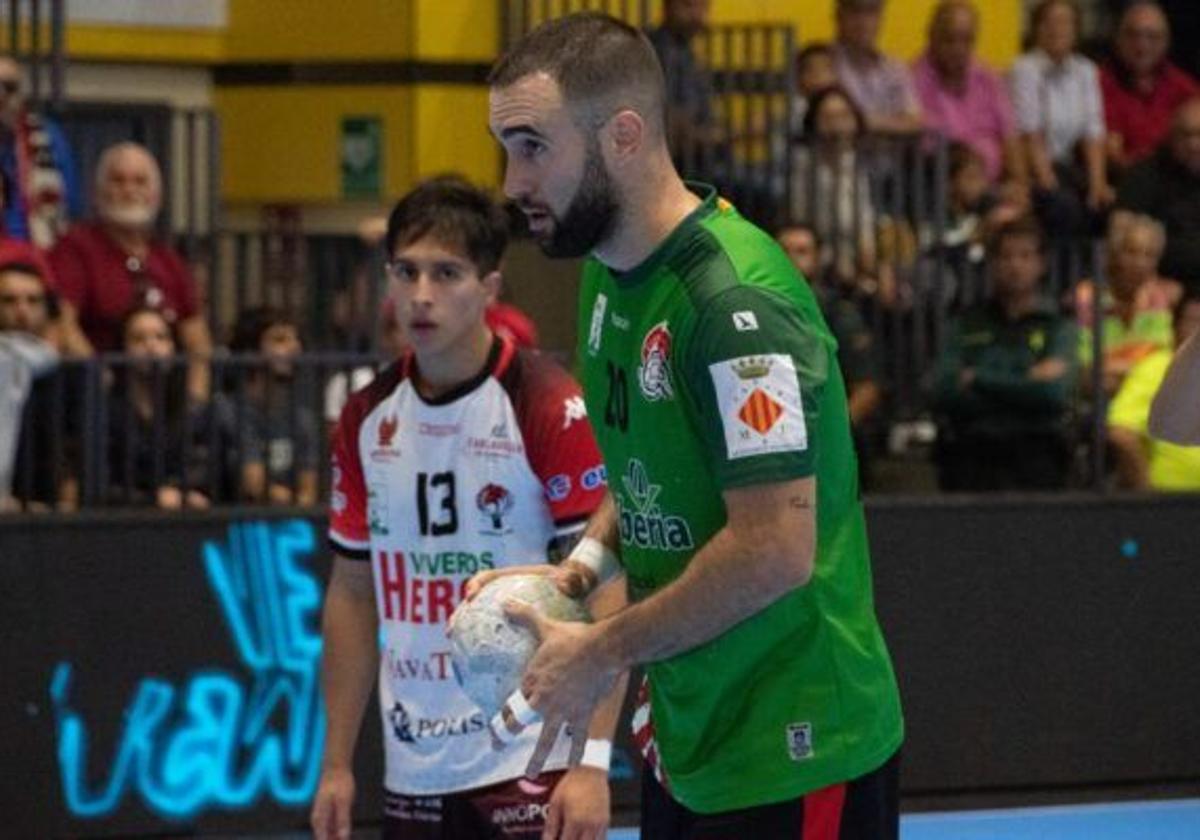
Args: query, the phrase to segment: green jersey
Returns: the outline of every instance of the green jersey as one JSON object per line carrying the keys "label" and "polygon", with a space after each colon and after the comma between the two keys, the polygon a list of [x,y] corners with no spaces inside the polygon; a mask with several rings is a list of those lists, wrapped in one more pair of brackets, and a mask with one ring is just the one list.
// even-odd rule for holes
{"label": "green jersey", "polygon": [[904,735],[897,684],[874,611],[865,525],[843,383],[836,363],[836,347],[811,292],[772,240],[706,187],[707,198],[641,266],[617,275],[593,258],[585,264],[582,283],[578,356],[583,386],[620,518],[621,553],[632,600],[641,600],[675,579],[726,520],[722,490],[813,476],[817,485],[815,566],[811,581],[713,640],[678,656],[648,666],[654,739],[668,786],[681,803],[699,813],[714,813],[784,800],[874,771],[898,749]]}

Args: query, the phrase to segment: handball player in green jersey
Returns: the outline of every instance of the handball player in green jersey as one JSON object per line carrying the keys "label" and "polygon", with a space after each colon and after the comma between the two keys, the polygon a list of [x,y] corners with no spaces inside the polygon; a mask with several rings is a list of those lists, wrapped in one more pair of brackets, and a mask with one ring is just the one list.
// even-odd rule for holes
{"label": "handball player in green jersey", "polygon": [[[897,756],[904,733],[896,681],[874,610],[867,539],[837,348],[808,289],[778,245],[705,185],[683,183],[670,161],[664,134],[664,83],[656,54],[640,32],[614,19],[590,12],[551,20],[520,40],[493,68],[490,81],[489,127],[506,150],[505,192],[525,214],[532,235],[550,257],[587,257],[582,275],[577,355],[580,377],[606,467],[609,496],[588,524],[585,538],[555,574],[564,588],[575,591],[624,573],[630,604],[594,625],[561,624],[514,603],[509,615],[536,631],[541,643],[497,726],[512,730],[541,718],[544,733],[527,772],[535,773],[562,725],[581,743],[593,708],[622,672],[645,665],[647,706],[635,715],[635,736],[650,764],[643,776],[642,836],[651,838],[802,837],[895,837],[897,833]],[[495,575],[474,579],[473,591]]]}

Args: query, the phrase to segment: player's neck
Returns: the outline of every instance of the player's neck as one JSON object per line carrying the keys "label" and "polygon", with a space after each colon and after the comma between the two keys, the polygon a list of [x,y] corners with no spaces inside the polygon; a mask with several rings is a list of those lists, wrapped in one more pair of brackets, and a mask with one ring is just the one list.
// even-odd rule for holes
{"label": "player's neck", "polygon": [[428,399],[436,399],[466,383],[479,374],[487,363],[493,343],[493,333],[482,323],[478,328],[463,338],[461,342],[441,352],[422,354],[419,350],[415,351],[417,375],[415,384],[422,396]]}
{"label": "player's neck", "polygon": [[669,172],[659,179],[649,179],[623,203],[617,229],[609,240],[595,250],[595,256],[612,270],[627,271],[637,266],[652,254],[658,247],[702,201],[685,186],[672,167]]}

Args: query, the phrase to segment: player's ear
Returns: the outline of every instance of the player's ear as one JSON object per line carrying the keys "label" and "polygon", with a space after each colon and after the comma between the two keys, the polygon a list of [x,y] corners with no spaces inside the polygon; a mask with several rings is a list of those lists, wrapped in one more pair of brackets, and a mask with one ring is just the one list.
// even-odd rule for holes
{"label": "player's ear", "polygon": [[618,164],[634,156],[642,147],[645,141],[646,125],[641,115],[631,109],[624,109],[613,115],[606,127],[610,142],[610,147]]}
{"label": "player's ear", "polygon": [[495,270],[483,276],[480,281],[485,288],[487,296],[487,302],[489,306],[497,302],[502,288],[502,275],[499,270]]}

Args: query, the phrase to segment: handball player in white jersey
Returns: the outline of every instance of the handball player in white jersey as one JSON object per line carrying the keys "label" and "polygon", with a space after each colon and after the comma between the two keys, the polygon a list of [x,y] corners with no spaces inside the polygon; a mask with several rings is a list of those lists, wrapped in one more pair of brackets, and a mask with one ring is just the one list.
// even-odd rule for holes
{"label": "handball player in white jersey", "polygon": [[[615,694],[591,722],[588,758],[568,771],[568,740],[561,737],[545,773],[532,780],[523,775],[540,733],[535,725],[504,751],[493,750],[487,717],[458,687],[451,664],[445,625],[471,577],[480,571],[554,560],[566,554],[606,492],[602,463],[577,382],[546,357],[520,349],[489,331],[484,316],[500,285],[500,261],[507,241],[505,216],[487,195],[455,177],[427,181],[399,202],[391,215],[385,240],[392,294],[411,345],[406,354],[348,400],[334,434],[329,538],[336,556],[324,609],[323,683],[328,724],[322,775],[312,811],[312,827],[319,838],[349,838],[355,789],[353,754],[369,693],[377,678],[386,758],[384,838],[427,840],[515,837],[603,838],[609,821],[607,754],[621,699]],[[609,611],[602,598],[591,605],[594,612]]]}

